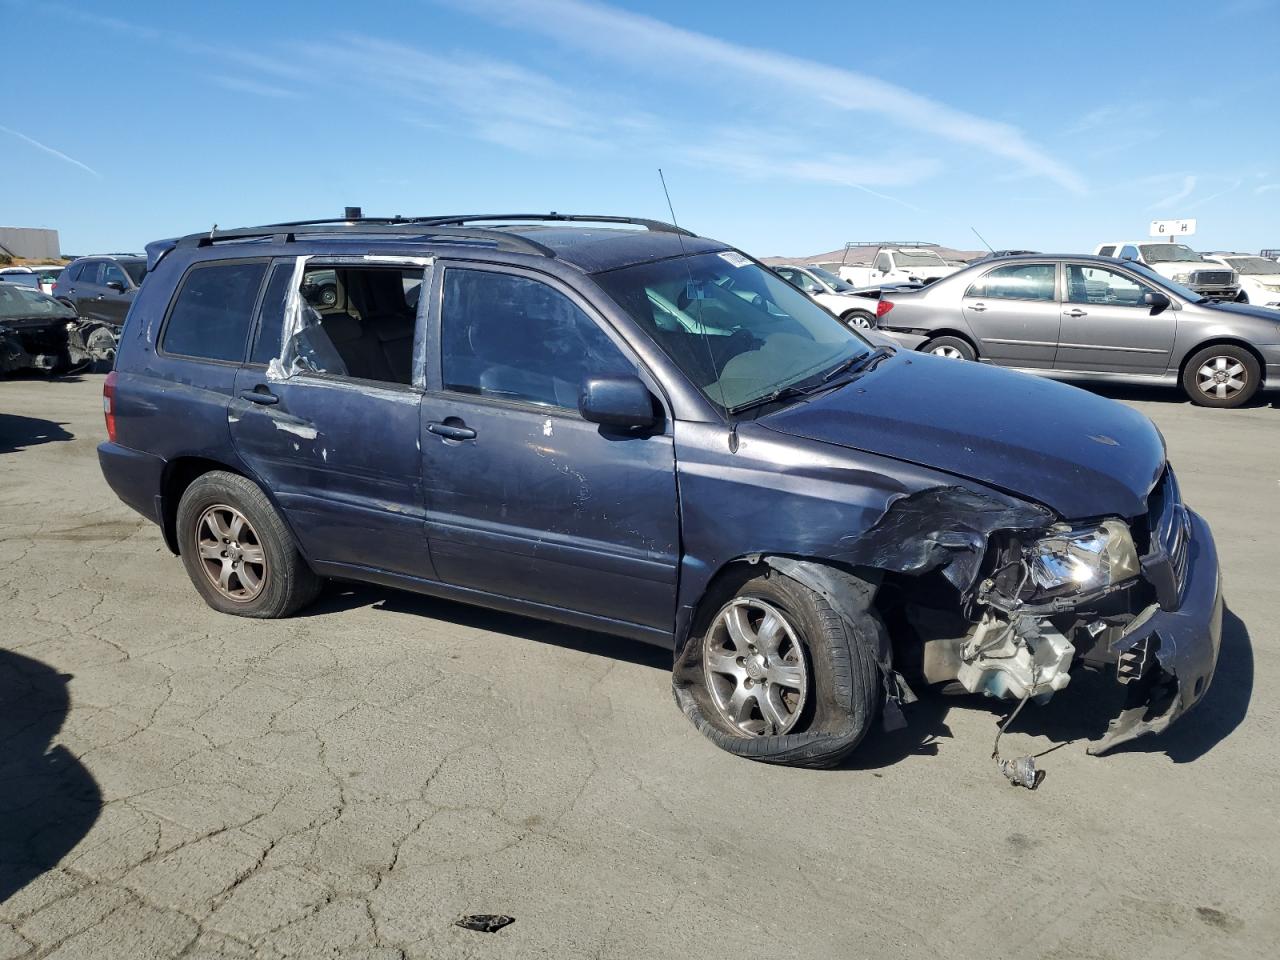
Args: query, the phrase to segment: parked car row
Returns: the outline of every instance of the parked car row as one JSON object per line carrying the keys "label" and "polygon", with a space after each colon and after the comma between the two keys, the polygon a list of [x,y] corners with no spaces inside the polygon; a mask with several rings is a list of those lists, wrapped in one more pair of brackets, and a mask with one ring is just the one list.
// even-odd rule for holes
{"label": "parked car row", "polygon": [[[885,292],[877,306],[877,327],[907,347],[944,357],[1011,367],[1063,379],[1102,380],[1180,385],[1193,402],[1205,406],[1238,407],[1265,386],[1280,383],[1280,310],[1221,300],[1165,276],[1171,270],[1184,271],[1202,286],[1220,289],[1212,271],[1170,264],[1194,264],[1175,253],[1167,260],[1139,251],[1153,263],[1105,256],[1040,255],[1007,257],[978,263],[918,290]],[[1178,244],[1149,244],[1162,250]],[[1236,275],[1230,270],[1218,270],[1217,275]]]}
{"label": "parked car row", "polygon": [[[755,260],[725,244],[651,220],[531,215],[527,217],[462,217],[275,224],[156,242],[103,396],[108,440],[98,448],[104,476],[122,500],[156,523],[205,602],[226,614],[287,617],[316,598],[324,577],[365,580],[610,632],[672,649],[675,699],[693,724],[720,747],[755,760],[817,767],[836,763],[877,726],[900,727],[913,687],[948,686],[1022,703],[1054,697],[1084,661],[1126,688],[1125,707],[1091,753],[1166,727],[1204,696],[1217,663],[1223,606],[1213,539],[1205,522],[1185,506],[1154,425],[1129,407],[1043,379],[896,350],[882,334],[854,330],[793,285]],[[1190,313],[1196,294],[1175,297],[1142,268],[1099,258],[1037,258],[974,266],[912,293],[886,293],[879,306],[895,319],[950,290],[997,315],[1007,302],[1103,311],[1114,304],[1155,316]],[[1035,786],[1034,762],[1025,757],[999,764],[1011,781]]]}

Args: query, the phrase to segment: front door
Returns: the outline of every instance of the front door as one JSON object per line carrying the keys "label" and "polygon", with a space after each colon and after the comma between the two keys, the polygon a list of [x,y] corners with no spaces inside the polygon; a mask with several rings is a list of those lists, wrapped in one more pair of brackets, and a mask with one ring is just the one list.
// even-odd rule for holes
{"label": "front door", "polygon": [[[421,265],[365,264],[276,261],[264,293],[249,361],[238,373],[228,416],[233,442],[242,459],[277,499],[305,553],[312,559],[360,569],[434,578],[426,541],[418,443],[420,388],[414,382],[417,287],[424,273]],[[295,296],[301,328],[281,334],[289,292],[294,283],[314,296],[314,304]],[[285,353],[288,377],[268,377],[268,364]],[[319,296],[315,277],[335,278],[334,294]]]}
{"label": "front door", "polygon": [[966,290],[962,304],[965,319],[978,341],[979,354],[984,359],[1006,366],[1037,368],[1052,368],[1057,345],[1060,321],[1060,310],[1057,293],[1057,264],[1049,262],[1008,264],[988,270]]}
{"label": "front door", "polygon": [[1167,370],[1176,328],[1176,312],[1171,306],[1156,314],[1143,300],[1144,294],[1163,292],[1124,271],[1096,265],[1067,263],[1066,269],[1066,299],[1062,306],[1061,340],[1055,365],[1057,369],[1085,372],[1119,372],[1157,375]]}
{"label": "front door", "polygon": [[670,630],[674,620],[678,546],[678,520],[673,443],[668,427],[637,434],[616,431],[581,419],[576,406],[580,384],[588,375],[638,374],[637,363],[574,292],[548,277],[511,270],[446,265],[432,298],[438,335],[428,338],[429,389],[423,400],[422,452],[429,541],[439,578],[451,584],[661,630]]}
{"label": "front door", "polygon": [[[106,260],[101,286],[98,291],[95,303],[95,309],[97,318],[116,326],[122,326],[135,293],[125,271],[116,263]],[[110,284],[119,284],[118,289]]]}

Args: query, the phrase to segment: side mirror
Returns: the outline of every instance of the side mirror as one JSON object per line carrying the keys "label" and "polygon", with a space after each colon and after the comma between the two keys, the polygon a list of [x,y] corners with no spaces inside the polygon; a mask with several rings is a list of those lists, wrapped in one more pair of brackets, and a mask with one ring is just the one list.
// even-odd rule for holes
{"label": "side mirror", "polygon": [[1162,312],[1170,306],[1171,302],[1168,296],[1158,291],[1148,291],[1143,296],[1143,303],[1151,307],[1151,315],[1156,315]]}
{"label": "side mirror", "polygon": [[585,420],[608,426],[624,428],[645,428],[653,426],[657,421],[653,396],[643,382],[636,376],[601,376],[585,379],[580,389],[578,404],[579,412]]}
{"label": "side mirror", "polygon": [[816,284],[810,283],[805,285],[805,291],[810,294],[820,294],[824,292],[822,287]]}
{"label": "side mirror", "polygon": [[125,286],[121,281],[115,280],[108,280],[104,286],[117,292],[124,292]]}

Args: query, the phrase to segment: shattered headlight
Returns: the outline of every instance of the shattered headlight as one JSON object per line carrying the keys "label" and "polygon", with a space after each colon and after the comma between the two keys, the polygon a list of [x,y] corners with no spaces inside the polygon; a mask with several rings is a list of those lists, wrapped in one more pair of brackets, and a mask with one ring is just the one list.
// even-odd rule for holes
{"label": "shattered headlight", "polygon": [[1087,593],[1125,581],[1137,575],[1140,570],[1137,553],[1128,525],[1122,521],[1112,519],[1087,529],[1069,529],[1041,538],[1028,548],[1029,572],[1030,580],[1040,594],[1051,596],[1075,593]]}

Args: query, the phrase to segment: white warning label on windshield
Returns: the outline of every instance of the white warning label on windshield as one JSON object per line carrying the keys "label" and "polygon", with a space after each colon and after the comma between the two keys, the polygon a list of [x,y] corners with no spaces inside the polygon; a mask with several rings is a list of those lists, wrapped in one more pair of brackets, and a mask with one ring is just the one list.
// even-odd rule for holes
{"label": "white warning label on windshield", "polygon": [[719,257],[734,267],[743,267],[749,265],[751,261],[740,253],[729,251],[729,252],[720,252]]}

